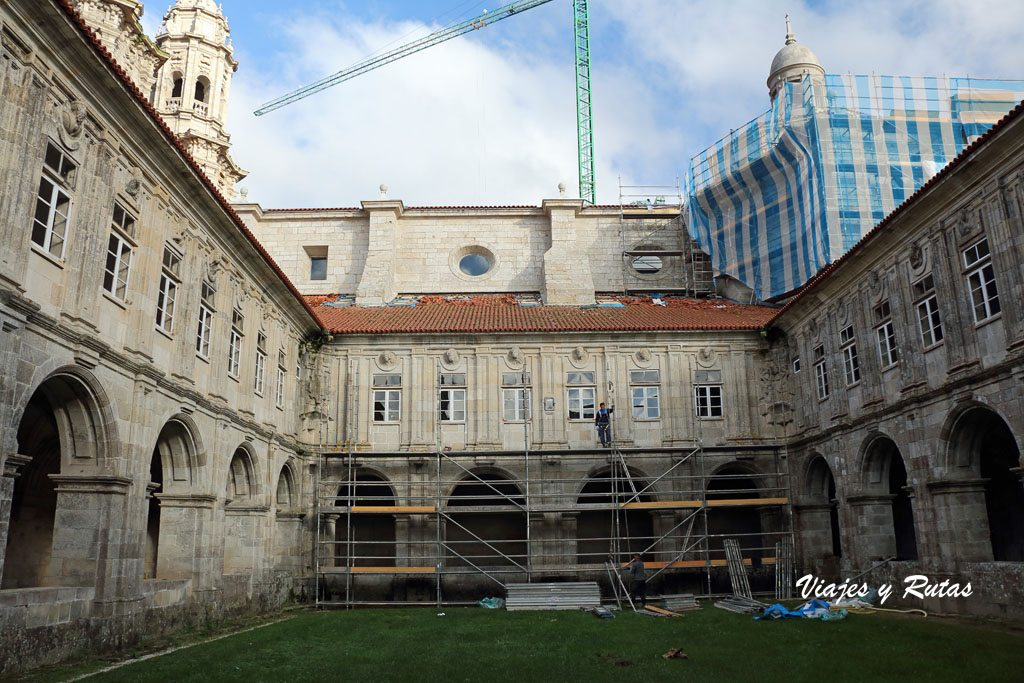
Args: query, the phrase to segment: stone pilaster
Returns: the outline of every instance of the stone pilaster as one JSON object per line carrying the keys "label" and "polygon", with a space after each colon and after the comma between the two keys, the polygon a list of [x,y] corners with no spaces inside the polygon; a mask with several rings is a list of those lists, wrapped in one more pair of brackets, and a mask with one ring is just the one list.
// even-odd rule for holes
{"label": "stone pilaster", "polygon": [[589,259],[584,248],[578,243],[575,219],[583,204],[582,200],[557,199],[543,201],[542,205],[550,220],[551,246],[544,256],[543,265],[543,298],[546,305],[582,305],[595,303],[594,286]]}
{"label": "stone pilaster", "polygon": [[213,517],[216,496],[197,494],[180,495],[165,493],[154,493],[160,505],[161,526],[156,571],[156,577],[163,579],[182,579],[191,578],[197,588],[210,588],[220,572],[214,571],[211,545],[216,533]]}
{"label": "stone pilaster", "polygon": [[11,453],[4,458],[2,475],[0,479],[0,578],[3,578],[4,561],[6,553],[14,487],[14,481],[20,474],[20,470],[32,460],[30,456]]}
{"label": "stone pilaster", "polygon": [[939,560],[945,564],[957,562],[984,562],[993,560],[985,494],[986,479],[965,479],[961,480],[941,480],[928,482],[926,486],[932,497],[935,515],[935,533],[938,539]]}
{"label": "stone pilaster", "polygon": [[857,532],[854,538],[856,561],[865,565],[897,554],[892,511],[892,502],[896,496],[889,494],[848,496],[847,501],[855,515]]}
{"label": "stone pilaster", "polygon": [[[399,200],[390,200],[382,199],[375,201],[363,201],[362,207],[369,217],[368,250],[362,273],[356,293],[356,304],[363,306],[383,305],[393,300],[398,294],[395,285],[395,277],[398,222],[404,211],[404,204]],[[385,190],[382,185],[382,196]]]}

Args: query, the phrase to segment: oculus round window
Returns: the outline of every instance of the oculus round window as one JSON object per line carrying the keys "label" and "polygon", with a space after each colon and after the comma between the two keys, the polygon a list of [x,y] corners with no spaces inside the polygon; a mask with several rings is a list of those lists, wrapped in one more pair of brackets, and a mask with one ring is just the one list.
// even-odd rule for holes
{"label": "oculus round window", "polygon": [[663,266],[663,261],[659,256],[653,255],[640,255],[634,257],[632,261],[632,268],[637,272],[641,274],[655,274],[662,270]]}
{"label": "oculus round window", "polygon": [[471,276],[479,276],[485,274],[491,269],[492,265],[491,261],[484,254],[478,253],[470,253],[459,259],[459,269],[465,274]]}

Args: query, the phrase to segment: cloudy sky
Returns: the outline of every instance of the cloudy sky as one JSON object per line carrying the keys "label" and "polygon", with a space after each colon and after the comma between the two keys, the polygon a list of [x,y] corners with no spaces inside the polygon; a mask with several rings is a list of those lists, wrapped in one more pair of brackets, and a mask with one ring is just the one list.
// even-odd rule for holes
{"label": "cloudy sky", "polygon": [[[508,0],[221,0],[240,67],[234,77],[228,123],[234,161],[251,173],[241,185],[265,208],[357,206],[360,200],[376,199],[381,182],[408,206],[528,204],[556,196],[559,181],[578,196],[577,148],[571,0],[557,0],[416,54],[261,117],[251,112],[267,101],[358,62],[381,49],[391,49],[455,22],[501,6]],[[766,80],[771,59],[784,42],[784,14],[790,13],[797,40],[815,51],[827,72],[1024,78],[1024,3],[1020,0],[857,0],[761,0],[591,0],[590,19],[598,203],[617,204],[620,176],[623,184],[672,185],[685,176],[690,157],[768,107]],[[154,35],[164,5],[150,2],[142,23]]]}

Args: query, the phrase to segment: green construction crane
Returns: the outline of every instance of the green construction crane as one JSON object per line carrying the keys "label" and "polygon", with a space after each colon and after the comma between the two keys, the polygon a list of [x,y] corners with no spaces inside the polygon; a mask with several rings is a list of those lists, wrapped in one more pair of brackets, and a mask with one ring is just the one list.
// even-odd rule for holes
{"label": "green construction crane", "polygon": [[[522,12],[547,3],[552,0],[529,0],[508,4],[494,11],[484,13],[476,17],[450,25],[425,37],[359,63],[266,103],[254,112],[256,116],[260,116],[350,79],[422,50]],[[593,147],[588,10],[588,0],[574,0],[575,67],[576,71],[579,179],[580,197],[591,206],[595,201],[594,156]]]}

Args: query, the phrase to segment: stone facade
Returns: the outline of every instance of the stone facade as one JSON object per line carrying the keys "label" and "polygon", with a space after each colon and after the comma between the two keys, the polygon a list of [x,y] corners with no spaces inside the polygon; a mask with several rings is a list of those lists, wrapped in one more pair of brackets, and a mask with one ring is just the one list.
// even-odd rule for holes
{"label": "stone facade", "polygon": [[[898,579],[918,572],[938,581],[973,582],[975,597],[929,601],[933,610],[1021,614],[1024,604],[1019,579],[1024,553],[1024,494],[1021,486],[1020,449],[1024,418],[1020,383],[1024,329],[1019,302],[1024,294],[1024,118],[1020,114],[933,182],[861,245],[801,293],[775,321],[773,349],[779,354],[778,371],[789,374],[794,394],[802,397],[788,436],[794,490],[797,539],[806,568],[860,570],[890,556],[899,560],[884,571]],[[827,377],[828,394],[819,391],[820,374]],[[857,357],[858,373],[849,372],[851,354]],[[830,509],[837,528],[830,530]]]}
{"label": "stone facade", "polygon": [[[299,342],[319,329],[310,311],[239,222],[100,54],[70,13],[53,2],[6,3],[0,11],[0,100],[0,245],[0,453],[3,475],[0,479],[0,670],[32,664],[83,646],[114,646],[132,641],[141,632],[177,627],[199,617],[267,607],[286,598],[306,568],[295,559],[308,525],[296,516],[306,486],[294,403]],[[241,340],[230,354],[233,309]],[[261,362],[264,376],[261,390],[256,376]]]}
{"label": "stone facade", "polygon": [[[98,49],[67,3],[18,0],[0,5],[0,533],[0,674],[64,656],[78,647],[110,648],[212,616],[271,608],[310,593],[319,565],[321,597],[361,595],[398,602],[434,601],[436,585],[416,570],[443,572],[446,599],[478,598],[491,580],[464,561],[478,553],[486,570],[521,577],[600,576],[612,536],[623,553],[639,548],[670,565],[660,587],[727,590],[718,568],[720,538],[738,535],[751,562],[771,561],[776,541],[793,528],[799,570],[846,577],[893,556],[871,579],[899,581],[910,572],[974,585],[976,598],[926,600],[927,610],[1022,614],[1024,488],[1020,482],[1024,268],[1024,110],[1016,113],[781,309],[713,301],[626,301],[617,316],[593,305],[609,292],[681,290],[682,270],[668,258],[655,270],[622,253],[632,246],[683,252],[690,244],[682,230],[657,234],[611,207],[588,207],[562,196],[531,207],[408,207],[383,195],[354,209],[266,210],[254,204],[229,205],[204,159],[189,160],[149,108]],[[234,65],[222,16],[207,0],[180,0],[170,14],[164,46],[196,40],[202,49],[169,61],[191,85],[208,57],[211,92],[224,94]],[[429,295],[441,300],[443,332],[391,305],[399,295]],[[601,448],[583,397],[614,404],[615,452]],[[514,294],[542,296],[537,316],[475,305]],[[687,546],[687,509],[697,506],[708,515],[700,546]],[[717,387],[720,407],[700,416],[696,387]],[[502,509],[471,509],[488,489],[506,497]],[[771,566],[754,569],[755,580],[771,584]],[[618,513],[623,494],[635,505],[629,515]]]}
{"label": "stone facade", "polygon": [[145,34],[139,21],[143,15],[143,4],[135,0],[77,0],[73,4],[80,15],[94,31],[117,63],[127,70],[129,76],[143,93],[150,93],[156,87],[157,72],[169,56],[162,50]]}

